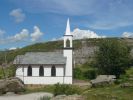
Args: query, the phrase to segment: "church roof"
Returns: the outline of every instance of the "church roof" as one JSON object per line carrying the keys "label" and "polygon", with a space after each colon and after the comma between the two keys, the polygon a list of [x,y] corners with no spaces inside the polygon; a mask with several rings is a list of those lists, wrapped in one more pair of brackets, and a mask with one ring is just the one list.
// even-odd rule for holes
{"label": "church roof", "polygon": [[58,52],[29,52],[24,55],[19,55],[15,58],[13,63],[16,64],[66,64],[66,59],[64,56],[63,58],[63,54]]}

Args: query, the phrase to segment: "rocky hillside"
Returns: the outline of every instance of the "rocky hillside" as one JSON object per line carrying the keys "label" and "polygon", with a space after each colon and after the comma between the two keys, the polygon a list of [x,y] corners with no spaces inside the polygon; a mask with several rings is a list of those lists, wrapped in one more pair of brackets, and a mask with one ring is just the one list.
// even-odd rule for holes
{"label": "rocky hillside", "polygon": [[[18,55],[23,54],[27,52],[48,52],[53,51],[62,52],[63,45],[63,41],[52,41],[44,43],[39,43],[31,45],[25,47],[20,49],[7,51],[5,52],[6,51],[1,51],[0,54],[0,64],[4,63],[5,61],[5,56],[6,54],[6,58],[8,63],[13,61],[14,58]],[[74,48],[74,57],[75,61],[74,59],[75,64],[82,64],[86,62],[87,61],[91,61],[94,56],[95,51],[98,49],[99,40],[100,41],[103,39],[83,39],[81,40],[74,40],[73,44]],[[118,40],[126,42],[132,49],[133,47],[133,39],[127,38],[129,39],[125,38],[127,39],[121,38],[117,38]],[[131,55],[133,56],[133,48],[131,51]],[[113,38],[109,38],[107,39],[111,39]]]}

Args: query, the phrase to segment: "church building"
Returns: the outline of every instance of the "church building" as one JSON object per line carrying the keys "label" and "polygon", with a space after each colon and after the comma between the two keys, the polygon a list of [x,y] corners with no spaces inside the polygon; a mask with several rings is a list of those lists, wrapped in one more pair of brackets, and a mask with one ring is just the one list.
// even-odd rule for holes
{"label": "church building", "polygon": [[73,36],[70,31],[70,29],[69,18],[67,22],[66,31],[64,37],[64,45],[63,52],[28,52],[23,55],[19,55],[15,58],[13,63],[17,66],[16,73],[16,77],[20,78],[24,83],[25,84],[54,84],[58,83],[63,84],[72,84],[73,78],[72,74],[73,66],[73,49],[72,40]]}

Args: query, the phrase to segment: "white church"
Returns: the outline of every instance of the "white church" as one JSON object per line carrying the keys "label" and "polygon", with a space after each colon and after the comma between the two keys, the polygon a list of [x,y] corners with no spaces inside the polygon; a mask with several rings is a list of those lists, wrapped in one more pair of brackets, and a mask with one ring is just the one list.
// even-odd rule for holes
{"label": "white church", "polygon": [[20,78],[24,83],[25,84],[54,84],[58,83],[63,84],[72,84],[73,82],[73,77],[72,79],[73,72],[72,74],[73,66],[73,48],[72,41],[73,35],[71,35],[70,29],[69,18],[67,22],[66,31],[64,37],[64,45],[63,52],[27,52],[27,53],[23,55],[19,55],[15,58],[13,63],[17,66],[16,73],[16,77]]}

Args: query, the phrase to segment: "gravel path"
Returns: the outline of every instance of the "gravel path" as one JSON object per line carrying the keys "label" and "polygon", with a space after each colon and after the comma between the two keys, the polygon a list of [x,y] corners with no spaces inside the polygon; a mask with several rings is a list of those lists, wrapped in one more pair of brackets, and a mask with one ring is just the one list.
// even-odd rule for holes
{"label": "gravel path", "polygon": [[0,96],[0,100],[37,100],[41,97],[46,96],[51,97],[54,95],[50,93],[40,92],[38,93],[34,93],[22,95],[11,94],[7,94],[2,96]]}

